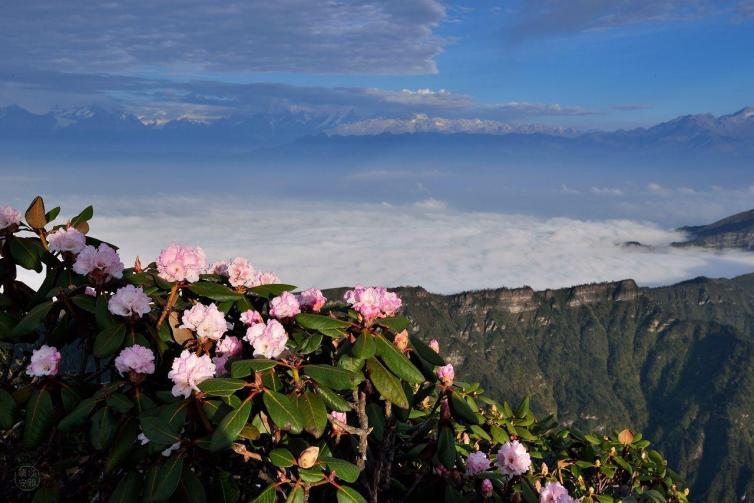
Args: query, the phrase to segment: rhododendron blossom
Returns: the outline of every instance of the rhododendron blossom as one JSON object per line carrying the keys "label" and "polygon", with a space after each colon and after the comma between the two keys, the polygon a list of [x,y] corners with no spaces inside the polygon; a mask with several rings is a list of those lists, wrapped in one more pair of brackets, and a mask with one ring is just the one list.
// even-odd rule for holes
{"label": "rhododendron blossom", "polygon": [[436,373],[437,377],[441,380],[442,383],[446,385],[450,385],[453,383],[455,375],[454,368],[452,364],[448,364],[437,368]]}
{"label": "rhododendron blossom", "polygon": [[256,275],[253,286],[259,286],[271,284],[280,284],[280,280],[278,276],[273,272],[260,272]]}
{"label": "rhododendron blossom", "polygon": [[160,253],[157,260],[157,268],[160,277],[170,282],[179,282],[184,281],[191,282],[195,282],[199,280],[199,275],[204,273],[207,269],[207,260],[204,251],[199,247],[193,247],[177,244],[171,244]]}
{"label": "rhododendron blossom", "polygon": [[286,348],[286,344],[288,340],[288,336],[283,326],[276,320],[268,320],[268,323],[258,323],[248,328],[244,339],[252,345],[254,349],[254,356],[263,356],[266,358],[277,358]]}
{"label": "rhododendron blossom", "polygon": [[69,252],[75,254],[77,254],[83,250],[86,245],[86,238],[84,234],[72,227],[64,227],[66,228],[61,228],[47,235],[48,247],[51,252]]}
{"label": "rhododendron blossom", "polygon": [[247,287],[252,287],[255,283],[257,274],[255,270],[245,258],[237,257],[230,262],[227,266],[227,275],[231,286],[238,287],[244,286]]}
{"label": "rhododendron blossom", "polygon": [[184,328],[195,331],[199,337],[206,337],[210,339],[217,340],[227,331],[228,327],[224,313],[218,310],[216,305],[213,303],[208,306],[201,304],[195,304],[191,309],[184,311],[180,328]]}
{"label": "rhododendron blossom", "polygon": [[497,456],[497,465],[499,469],[503,474],[511,476],[521,475],[529,470],[531,466],[531,458],[525,447],[516,440],[513,440],[502,445],[498,451]]}
{"label": "rhododendron blossom", "polygon": [[219,261],[212,263],[208,270],[209,273],[221,276],[228,276],[228,261]]}
{"label": "rhododendron blossom", "polygon": [[481,488],[482,496],[486,498],[489,498],[493,493],[493,485],[490,479],[485,479],[482,481]]}
{"label": "rhododendron blossom", "polygon": [[61,355],[57,348],[45,345],[42,345],[39,349],[33,350],[30,363],[26,370],[27,374],[31,376],[40,376],[57,375],[59,368],[59,363],[61,359]]}
{"label": "rhododendron blossom", "polygon": [[273,298],[270,302],[270,308],[269,312],[271,316],[280,319],[293,317],[301,312],[301,311],[297,297],[289,292],[283,292],[280,296]]}
{"label": "rhododendron blossom", "polygon": [[171,391],[174,396],[182,396],[187,399],[190,396],[192,391],[199,391],[198,385],[207,379],[214,377],[215,373],[215,366],[208,355],[199,356],[184,349],[180,356],[175,358],[172,365],[172,369],[168,374],[168,378],[173,380],[174,384]]}
{"label": "rhododendron blossom", "polygon": [[150,312],[150,298],[144,293],[142,288],[131,285],[127,285],[119,289],[116,292],[108,301],[108,308],[111,313],[117,315],[127,317],[133,316],[140,317]]}
{"label": "rhododendron blossom", "polygon": [[324,305],[326,304],[327,300],[320,290],[315,288],[311,288],[300,292],[297,296],[299,304],[302,310],[313,312],[319,312]]}
{"label": "rhododendron blossom", "polygon": [[250,310],[242,312],[239,318],[242,323],[248,326],[250,326],[256,323],[262,323],[263,321],[261,314],[258,311]]}
{"label": "rhododendron blossom", "polygon": [[346,292],[344,296],[344,300],[365,319],[368,323],[379,317],[386,317],[394,315],[401,305],[401,301],[397,294],[388,291],[382,287],[365,287],[358,285],[353,289]]}
{"label": "rhododendron blossom", "polygon": [[558,482],[548,482],[541,488],[539,498],[540,503],[573,503],[577,501],[570,496],[566,488],[564,487]]}
{"label": "rhododendron blossom", "polygon": [[221,354],[226,355],[231,357],[238,356],[242,352],[243,346],[241,341],[237,337],[233,336],[226,336],[219,340],[215,348],[215,352]]}
{"label": "rhododendron blossom", "polygon": [[124,373],[133,372],[141,374],[153,374],[155,370],[154,360],[155,356],[152,350],[146,347],[137,344],[123,349],[116,358],[114,364],[121,377]]}
{"label": "rhododendron blossom", "polygon": [[469,475],[474,475],[481,472],[488,470],[490,468],[491,462],[488,458],[486,454],[480,451],[469,454],[467,459],[466,466],[466,473]]}
{"label": "rhododendron blossom", "polygon": [[13,225],[18,225],[21,221],[21,213],[16,209],[10,206],[2,206],[0,209],[0,231]]}
{"label": "rhododendron blossom", "polygon": [[110,278],[122,278],[124,266],[115,250],[103,242],[96,248],[93,246],[87,246],[79,253],[73,266],[73,270],[77,273],[83,275],[91,275],[96,278],[100,278],[106,280]]}

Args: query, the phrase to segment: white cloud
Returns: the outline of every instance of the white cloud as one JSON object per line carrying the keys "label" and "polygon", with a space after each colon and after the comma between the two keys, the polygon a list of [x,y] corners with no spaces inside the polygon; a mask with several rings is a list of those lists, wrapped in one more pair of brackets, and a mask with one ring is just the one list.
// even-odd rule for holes
{"label": "white cloud", "polygon": [[598,187],[594,186],[590,189],[593,194],[605,196],[622,196],[623,192],[621,189],[612,187]]}
{"label": "white cloud", "polygon": [[413,205],[417,208],[428,210],[442,210],[447,208],[448,206],[447,202],[433,198],[428,198],[417,202]]}
{"label": "white cloud", "polygon": [[[124,261],[131,263],[138,252],[145,263],[154,259],[162,247],[173,241],[203,246],[212,260],[241,255],[248,257],[258,268],[277,271],[283,280],[304,287],[331,287],[355,284],[420,285],[434,292],[453,292],[470,289],[528,285],[539,289],[568,286],[587,282],[633,278],[642,284],[665,284],[700,275],[730,275],[754,271],[754,253],[734,252],[719,254],[706,251],[668,249],[665,244],[684,238],[679,234],[651,224],[627,220],[582,220],[570,218],[543,218],[512,214],[453,211],[429,200],[418,207],[356,204],[309,204],[227,198],[169,198],[121,201],[108,197],[96,202],[91,235],[119,244]],[[633,239],[654,247],[637,249],[620,245]],[[82,207],[67,201],[63,210]]]}

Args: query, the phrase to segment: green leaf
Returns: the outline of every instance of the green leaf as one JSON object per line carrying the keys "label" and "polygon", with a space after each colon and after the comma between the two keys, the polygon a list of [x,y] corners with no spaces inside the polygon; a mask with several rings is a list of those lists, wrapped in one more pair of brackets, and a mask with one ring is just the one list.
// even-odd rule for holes
{"label": "green leaf", "polygon": [[97,400],[93,398],[89,398],[83,400],[77,405],[75,409],[62,419],[58,427],[61,431],[65,431],[75,426],[78,426],[84,423],[87,418],[97,404]]}
{"label": "green leaf", "polygon": [[314,484],[324,479],[324,475],[323,471],[321,467],[316,464],[313,468],[309,469],[305,469],[299,468],[298,470],[300,479],[305,482]]}
{"label": "green leaf", "polygon": [[176,490],[183,470],[183,458],[177,456],[173,456],[164,463],[154,475],[155,480],[151,480],[152,469],[148,475],[147,480],[147,493],[150,500],[156,501],[168,499]]}
{"label": "green leaf", "polygon": [[245,400],[240,406],[226,415],[213,433],[210,443],[210,450],[215,451],[227,448],[233,443],[247,422],[251,412],[252,404],[250,400]]}
{"label": "green leaf", "polygon": [[322,341],[323,337],[322,333],[318,332],[306,337],[305,337],[303,341],[299,344],[298,351],[301,354],[309,354],[315,351],[320,348]]}
{"label": "green leaf", "polygon": [[301,432],[303,428],[303,419],[299,411],[293,404],[288,397],[277,392],[269,390],[265,390],[263,397],[263,401],[271,419],[280,429],[289,431],[292,433],[297,434]]}
{"label": "green leaf", "polygon": [[240,498],[240,490],[236,482],[233,480],[228,472],[223,470],[218,470],[214,486],[213,496],[223,503],[234,503]]}
{"label": "green leaf", "polygon": [[328,388],[319,385],[316,389],[316,391],[322,398],[327,407],[338,412],[347,412],[353,409],[348,402],[336,393]]}
{"label": "green leaf", "polygon": [[399,407],[404,409],[409,407],[408,400],[399,379],[391,373],[375,358],[367,359],[367,367],[369,371],[369,376],[371,381],[379,393],[387,400]]}
{"label": "green leaf", "polygon": [[88,206],[83,210],[75,217],[71,221],[71,226],[76,227],[80,224],[87,222],[93,217],[93,206]]}
{"label": "green leaf", "polygon": [[178,489],[180,494],[180,500],[189,503],[206,503],[206,494],[204,486],[188,465],[185,465],[179,483]]}
{"label": "green leaf", "polygon": [[11,337],[18,338],[27,335],[35,331],[49,313],[53,305],[52,300],[38,305],[31,309],[21,321],[15,326],[11,332]]}
{"label": "green leaf", "polygon": [[268,285],[263,285],[255,287],[248,289],[248,291],[260,297],[268,299],[279,296],[284,292],[288,291],[292,291],[296,289],[296,286],[292,285],[284,284],[270,284]]}
{"label": "green leaf", "polygon": [[103,358],[111,355],[118,351],[122,346],[126,336],[127,328],[125,324],[114,324],[102,330],[96,335],[93,347],[93,355],[98,358]]}
{"label": "green leaf", "polygon": [[377,324],[388,328],[392,331],[396,333],[401,332],[409,326],[410,322],[407,318],[399,316],[395,316],[397,317],[378,318],[376,322]]}
{"label": "green leaf", "polygon": [[202,382],[198,385],[199,389],[208,395],[217,396],[229,396],[246,386],[246,382],[240,379],[222,378],[211,378]]}
{"label": "green leaf", "polygon": [[164,445],[170,445],[178,441],[179,439],[178,431],[167,421],[161,417],[147,416],[142,416],[140,420],[142,430],[144,434],[150,441]]}
{"label": "green leaf", "polygon": [[88,295],[77,295],[70,298],[71,302],[75,305],[83,310],[92,314],[96,314],[96,300],[92,297]]}
{"label": "green leaf", "polygon": [[61,209],[59,205],[49,211],[45,214],[45,219],[47,223],[49,223],[55,220],[59,214]]}
{"label": "green leaf", "polygon": [[238,378],[245,377],[256,371],[262,372],[272,368],[279,363],[275,360],[261,359],[249,359],[245,360],[240,360],[232,362],[231,367],[231,376],[234,378]]}
{"label": "green leaf", "polygon": [[134,471],[130,471],[122,478],[111,495],[108,501],[110,503],[134,503],[139,501],[139,495],[141,491],[142,479],[141,475]]}
{"label": "green leaf", "polygon": [[98,450],[104,449],[108,447],[115,435],[117,427],[117,423],[112,413],[108,407],[103,407],[93,414],[91,421],[90,440],[94,448]]}
{"label": "green leaf", "polygon": [[277,499],[276,492],[276,484],[270,485],[250,503],[276,503]]}
{"label": "green leaf", "polygon": [[296,321],[301,327],[313,330],[324,331],[325,335],[329,335],[326,331],[342,329],[351,326],[352,323],[317,314],[303,313],[296,316]]}
{"label": "green leaf", "polygon": [[376,345],[377,353],[382,359],[390,370],[400,378],[411,384],[419,384],[424,382],[424,376],[410,361],[406,356],[402,353],[392,344],[381,335],[376,338]]}
{"label": "green leaf", "polygon": [[442,357],[417,337],[410,335],[409,337],[411,345],[416,354],[431,365],[436,366],[442,366],[446,364]]}
{"label": "green leaf", "polygon": [[368,359],[375,355],[377,348],[375,341],[375,337],[365,330],[358,338],[352,348],[352,353],[357,357],[363,359]]}
{"label": "green leaf", "polygon": [[330,471],[336,473],[336,477],[346,482],[353,483],[358,479],[360,472],[357,466],[345,460],[331,457],[320,457],[319,461],[324,463]]}
{"label": "green leaf", "polygon": [[121,464],[121,463],[131,451],[135,445],[136,439],[139,433],[138,422],[131,418],[125,422],[119,430],[113,443],[112,447],[109,451],[105,463],[105,473],[110,473]]}
{"label": "green leaf", "polygon": [[304,490],[303,486],[297,484],[293,487],[291,491],[288,495],[286,499],[286,503],[304,503]]}
{"label": "green leaf", "polygon": [[522,400],[519,406],[516,410],[515,415],[519,418],[523,418],[529,413],[530,407],[530,400],[528,396]]}
{"label": "green leaf", "polygon": [[320,438],[324,432],[328,422],[327,417],[327,411],[321,396],[311,391],[306,391],[304,394],[296,398],[296,404],[303,420],[303,429],[316,438]]}
{"label": "green leaf", "polygon": [[44,228],[47,223],[45,208],[43,200],[41,196],[36,196],[28,208],[25,213],[25,219],[28,225],[33,228],[38,229]]}
{"label": "green leaf", "polygon": [[449,399],[449,403],[453,416],[457,419],[468,424],[476,425],[479,424],[479,420],[476,414],[472,410],[463,398],[456,393],[450,393]]}
{"label": "green leaf", "polygon": [[446,425],[442,425],[438,433],[437,452],[439,461],[447,468],[450,469],[454,467],[456,458],[455,436],[452,429]]}
{"label": "green leaf", "polygon": [[0,389],[0,429],[5,430],[9,429],[13,426],[17,405],[11,394],[4,390]]}
{"label": "green leaf", "polygon": [[33,449],[39,446],[46,437],[49,430],[53,424],[53,419],[54,411],[51,397],[49,393],[45,388],[34,391],[26,407],[24,430],[22,438],[23,445],[29,449]]}
{"label": "green leaf", "polygon": [[121,413],[125,413],[133,407],[133,402],[127,397],[121,393],[116,393],[109,396],[106,401],[107,405],[116,411]]}
{"label": "green leaf", "polygon": [[21,238],[13,236],[8,238],[10,249],[10,254],[16,264],[26,269],[38,272],[42,272],[42,264],[40,259],[40,255],[43,250],[39,242],[38,238]]}
{"label": "green leaf", "polygon": [[352,487],[342,485],[337,488],[337,503],[366,503],[366,501],[362,495]]}
{"label": "green leaf", "polygon": [[209,298],[215,301],[222,302],[229,301],[233,302],[243,297],[240,293],[234,291],[223,285],[217,283],[203,282],[198,282],[190,285],[188,289],[196,295]]}
{"label": "green leaf", "polygon": [[323,385],[336,390],[352,390],[362,382],[365,377],[359,372],[353,372],[340,368],[327,365],[306,365],[302,368],[304,373],[318,382]]}
{"label": "green leaf", "polygon": [[273,465],[282,468],[286,468],[292,466],[296,464],[296,460],[292,453],[288,449],[284,448],[276,448],[271,451],[269,455],[270,461]]}

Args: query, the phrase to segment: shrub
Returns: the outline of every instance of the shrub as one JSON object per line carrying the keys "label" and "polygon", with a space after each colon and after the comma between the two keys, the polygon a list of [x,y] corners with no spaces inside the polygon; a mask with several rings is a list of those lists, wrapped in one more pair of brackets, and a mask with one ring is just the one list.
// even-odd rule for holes
{"label": "shrub", "polygon": [[[595,436],[558,425],[552,417],[537,419],[526,399],[515,408],[486,397],[479,385],[456,381],[453,367],[442,358],[436,341],[425,342],[408,333],[409,321],[397,315],[401,300],[383,288],[354,287],[340,302],[313,288],[297,294],[272,273],[259,273],[244,259],[209,265],[201,249],[173,244],[165,248],[154,263],[124,268],[115,246],[86,235],[93,212],[91,206],[64,225],[53,225],[60,208],[46,212],[42,198],[35,198],[24,217],[11,208],[0,208],[0,284],[0,339],[16,351],[16,359],[3,370],[0,394],[4,487],[8,500],[21,499],[25,488],[7,482],[21,458],[41,475],[34,501],[74,500],[123,501],[155,500],[220,501],[484,501],[686,501],[687,491],[661,454],[648,448],[651,442],[628,430]],[[46,273],[37,291],[16,279],[17,267]]]}

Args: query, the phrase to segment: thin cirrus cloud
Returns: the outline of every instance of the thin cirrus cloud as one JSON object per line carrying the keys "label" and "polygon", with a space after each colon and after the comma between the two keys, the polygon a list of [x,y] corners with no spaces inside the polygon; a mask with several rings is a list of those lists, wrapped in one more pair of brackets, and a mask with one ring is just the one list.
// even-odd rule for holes
{"label": "thin cirrus cloud", "polygon": [[251,0],[242,2],[191,0],[140,0],[125,2],[90,2],[79,0],[61,2],[49,0],[31,2],[11,2],[4,6],[0,22],[0,60],[10,64],[67,71],[134,73],[149,71],[159,67],[175,72],[225,71],[240,72],[278,71],[283,72],[421,74],[436,72],[435,58],[447,42],[434,32],[446,16],[445,7],[437,0],[329,2],[302,0]]}
{"label": "thin cirrus cloud", "polygon": [[[537,289],[563,287],[589,282],[634,278],[641,284],[664,284],[702,274],[727,276],[750,271],[754,266],[753,254],[731,252],[717,254],[702,250],[675,250],[665,245],[684,236],[653,224],[627,220],[591,220],[537,217],[505,213],[455,211],[438,199],[426,199],[413,204],[398,205],[277,202],[265,204],[257,200],[253,206],[232,198],[219,205],[212,199],[167,197],[160,199],[128,201],[111,198],[96,203],[91,235],[120,245],[124,261],[131,264],[138,253],[143,263],[153,260],[165,244],[179,242],[202,246],[213,261],[238,255],[248,257],[259,269],[276,271],[284,281],[303,287],[333,287],[356,284],[419,285],[438,293],[484,288],[531,286]],[[653,247],[641,249],[621,246],[625,241],[639,241]],[[73,209],[83,203],[68,200],[63,207]]]}

